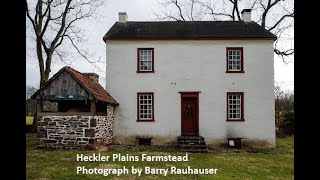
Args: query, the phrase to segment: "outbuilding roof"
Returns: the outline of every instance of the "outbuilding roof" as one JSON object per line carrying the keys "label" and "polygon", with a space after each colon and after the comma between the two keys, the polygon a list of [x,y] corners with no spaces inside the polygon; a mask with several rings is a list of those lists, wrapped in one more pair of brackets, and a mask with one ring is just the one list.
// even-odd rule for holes
{"label": "outbuilding roof", "polygon": [[43,89],[60,74],[64,71],[65,71],[69,72],[74,79],[79,83],[80,83],[83,88],[87,90],[89,94],[90,94],[97,100],[109,103],[114,105],[118,105],[118,102],[102,87],[99,83],[94,81],[87,76],[86,73],[82,73],[68,66],[65,66],[54,75],[48,81],[45,85],[32,95],[33,100],[39,92],[40,93],[42,89]]}

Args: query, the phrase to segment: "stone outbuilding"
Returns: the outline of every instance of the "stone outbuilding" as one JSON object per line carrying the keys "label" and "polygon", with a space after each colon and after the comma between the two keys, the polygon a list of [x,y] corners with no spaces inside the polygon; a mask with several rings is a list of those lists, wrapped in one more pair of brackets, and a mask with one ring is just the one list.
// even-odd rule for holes
{"label": "stone outbuilding", "polygon": [[96,149],[112,143],[113,138],[114,110],[118,103],[98,82],[99,76],[95,73],[82,73],[70,67],[65,66],[49,79],[45,85],[32,95],[32,99],[37,99],[37,134],[40,141],[40,146],[45,148],[72,149],[81,149],[90,148]]}

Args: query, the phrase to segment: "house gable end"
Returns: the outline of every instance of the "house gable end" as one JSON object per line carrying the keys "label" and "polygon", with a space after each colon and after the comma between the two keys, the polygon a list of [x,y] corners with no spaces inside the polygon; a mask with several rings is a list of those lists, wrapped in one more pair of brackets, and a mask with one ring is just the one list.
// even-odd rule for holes
{"label": "house gable end", "polygon": [[[47,98],[54,99],[60,99],[58,98],[64,99],[68,98],[82,100],[96,100],[106,102],[114,105],[118,105],[118,103],[101,85],[97,82],[93,82],[90,78],[86,76],[86,74],[81,73],[70,67],[66,66],[59,71],[51,78],[48,81],[44,86],[34,93],[31,97],[33,99],[41,99],[44,94]],[[42,95],[39,94],[42,93]]]}
{"label": "house gable end", "polygon": [[81,100],[88,99],[92,99],[93,97],[94,96],[90,95],[89,91],[85,89],[83,85],[68,71],[66,67],[62,69],[51,78],[50,79],[47,83],[32,96],[33,99],[41,99],[43,95],[47,98],[52,99],[62,99],[69,98]]}

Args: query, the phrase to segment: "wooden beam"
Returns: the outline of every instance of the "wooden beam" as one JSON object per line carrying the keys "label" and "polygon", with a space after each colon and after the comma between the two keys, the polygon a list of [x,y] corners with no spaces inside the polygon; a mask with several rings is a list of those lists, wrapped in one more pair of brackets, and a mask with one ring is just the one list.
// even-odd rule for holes
{"label": "wooden beam", "polygon": [[42,104],[42,101],[41,100],[37,100],[37,107],[36,105],[37,109],[37,113],[41,113],[42,111],[42,106],[41,108]]}
{"label": "wooden beam", "polygon": [[91,106],[90,111],[91,113],[96,114],[96,103],[93,99],[91,102]]}
{"label": "wooden beam", "polygon": [[[93,116],[93,113],[89,112],[42,112],[37,114],[40,116]],[[97,114],[100,115],[106,115],[106,113],[102,114],[102,113]]]}
{"label": "wooden beam", "polygon": [[56,94],[52,95],[45,95],[44,98],[46,100],[70,100],[68,101],[73,100],[85,100],[89,99],[85,96],[83,96],[75,94],[76,95],[72,94]]}

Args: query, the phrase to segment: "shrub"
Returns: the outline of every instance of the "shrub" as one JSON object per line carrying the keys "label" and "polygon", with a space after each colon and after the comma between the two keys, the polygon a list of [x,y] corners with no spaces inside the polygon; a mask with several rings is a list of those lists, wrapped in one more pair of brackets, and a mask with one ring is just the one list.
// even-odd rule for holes
{"label": "shrub", "polygon": [[286,135],[293,135],[294,133],[294,112],[292,111],[286,111],[282,113],[282,115],[279,128],[280,128],[281,134]]}

